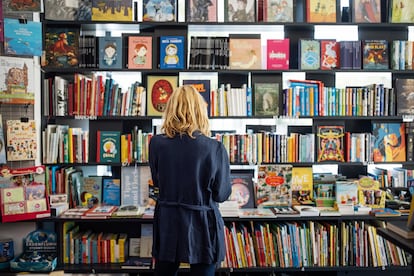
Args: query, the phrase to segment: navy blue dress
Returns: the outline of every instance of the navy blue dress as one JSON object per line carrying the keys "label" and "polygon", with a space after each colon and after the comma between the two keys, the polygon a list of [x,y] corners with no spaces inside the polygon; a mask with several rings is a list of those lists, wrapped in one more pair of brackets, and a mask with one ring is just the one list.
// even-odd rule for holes
{"label": "navy blue dress", "polygon": [[228,155],[222,143],[197,133],[194,140],[186,135],[169,138],[163,135],[156,135],[151,139],[149,147],[149,156],[152,178],[155,186],[159,186],[159,196],[155,210],[154,219],[153,256],[160,261],[213,264],[224,260],[225,250],[223,220],[218,210],[217,202],[222,202],[228,199],[231,193],[230,172]]}

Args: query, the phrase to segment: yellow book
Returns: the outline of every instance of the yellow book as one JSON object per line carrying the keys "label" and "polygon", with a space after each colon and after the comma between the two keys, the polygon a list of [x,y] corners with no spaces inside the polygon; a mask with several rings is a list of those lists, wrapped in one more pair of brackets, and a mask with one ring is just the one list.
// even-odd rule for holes
{"label": "yellow book", "polygon": [[79,230],[79,226],[75,225],[75,221],[65,221],[63,224],[63,235],[64,239],[63,244],[63,261],[66,265],[70,263],[70,251],[71,253],[70,241],[73,237],[73,234],[77,232]]}
{"label": "yellow book", "polygon": [[126,261],[128,245],[127,234],[125,233],[120,233],[118,237],[118,242],[117,240],[118,245],[119,257],[116,261],[118,263],[122,263]]}
{"label": "yellow book", "polygon": [[115,261],[119,252],[117,242],[117,238],[118,234],[112,234],[112,236],[110,238],[110,263],[114,263],[117,261]]}
{"label": "yellow book", "polygon": [[247,259],[245,253],[246,255],[245,249],[244,238],[242,236],[241,232],[237,231],[236,233],[237,237],[238,246],[240,254],[242,266],[240,267],[247,267]]}
{"label": "yellow book", "polygon": [[128,163],[128,143],[127,134],[122,134],[120,140],[121,138],[121,163]]}

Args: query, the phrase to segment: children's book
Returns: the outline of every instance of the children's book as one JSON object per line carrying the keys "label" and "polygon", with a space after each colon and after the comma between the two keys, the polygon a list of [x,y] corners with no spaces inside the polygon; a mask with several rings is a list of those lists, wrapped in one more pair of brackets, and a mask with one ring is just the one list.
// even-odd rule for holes
{"label": "children's book", "polygon": [[248,34],[229,34],[229,61],[230,69],[262,69],[261,40],[260,35]]}
{"label": "children's book", "polygon": [[136,35],[131,35],[127,37],[128,43],[128,58],[126,63],[127,69],[152,69],[152,60],[153,56],[152,51],[153,47],[152,46],[152,36]]}
{"label": "children's book", "polygon": [[161,36],[160,39],[159,55],[160,57],[160,69],[185,69],[185,57],[184,53],[185,53],[185,36]]}
{"label": "children's book", "polygon": [[352,21],[356,23],[381,23],[381,0],[363,0],[365,1],[357,0],[353,0],[352,3]]}
{"label": "children's book", "polygon": [[373,162],[402,162],[406,161],[406,155],[405,128],[404,123],[382,123],[376,122],[372,124],[373,152]]}
{"label": "children's book", "polygon": [[294,15],[293,0],[264,0],[263,3],[263,21],[266,22],[294,22]]}
{"label": "children's book", "polygon": [[300,39],[299,44],[299,60],[300,60],[299,64],[299,68],[302,70],[316,70],[320,69],[320,62],[321,54],[320,45],[320,41],[316,40],[302,39]]}
{"label": "children's book", "polygon": [[367,206],[373,208],[385,208],[385,204],[386,192],[380,189],[380,185],[378,181],[373,179],[369,177],[361,177],[358,182],[358,200],[360,205]]}
{"label": "children's book", "polygon": [[224,0],[224,22],[256,22],[256,0]]}
{"label": "children's book", "polygon": [[120,135],[121,135],[120,131],[105,131],[97,130],[97,154],[96,158],[97,162],[105,162],[116,163],[120,162]]}
{"label": "children's book", "polygon": [[77,19],[77,14],[79,6],[79,5],[78,1],[55,0],[46,0],[48,1],[43,1],[44,3],[44,15],[46,20],[54,20],[73,21]]}
{"label": "children's book", "polygon": [[414,7],[412,4],[411,0],[390,0],[388,4],[389,5],[390,13],[390,23],[411,23],[413,22],[414,14]]}
{"label": "children's book", "polygon": [[211,81],[207,79],[193,80],[187,79],[183,79],[182,82],[183,85],[192,85],[203,97],[207,105],[208,114],[211,115],[211,88]]}
{"label": "children's book", "polygon": [[321,61],[321,66],[320,66],[322,70],[327,70],[338,69],[340,66],[340,53],[339,42],[338,42],[334,40],[321,40],[320,43],[321,58],[320,63]]}
{"label": "children's book", "polygon": [[337,23],[337,0],[306,0],[306,10],[307,12],[306,21],[310,23]]}
{"label": "children's book", "polygon": [[280,115],[279,112],[280,92],[279,83],[263,83],[256,82],[254,85],[254,116],[276,116]]}
{"label": "children's book", "polygon": [[81,202],[82,206],[86,206],[91,207],[97,204],[102,204],[102,176],[85,176],[83,179],[83,183],[81,187],[80,193],[81,197]]}
{"label": "children's book", "polygon": [[219,0],[192,0],[187,2],[186,7],[186,22],[217,22],[217,1]]}
{"label": "children's book", "polygon": [[355,206],[358,204],[358,183],[357,181],[349,180],[337,180],[335,186],[336,189],[335,194],[336,198],[336,202],[338,205],[343,204],[351,204]]}
{"label": "children's book", "polygon": [[344,153],[345,152],[344,143],[345,127],[342,125],[318,125],[317,128],[317,162],[345,162],[345,158]]}
{"label": "children's book", "polygon": [[161,116],[165,109],[167,101],[172,93],[178,86],[178,80],[176,76],[169,76],[149,75],[147,78],[147,89],[148,93],[147,98],[147,116]]}
{"label": "children's book", "polygon": [[111,0],[92,0],[92,13],[91,17],[92,21],[133,21],[133,9],[132,0],[115,1]]}
{"label": "children's book", "polygon": [[362,69],[375,69],[384,70],[389,69],[389,52],[388,54],[389,49],[387,40],[363,40],[362,43],[363,50],[362,55]]}
{"label": "children's book", "polygon": [[312,201],[313,197],[313,171],[312,167],[292,167],[292,184],[291,188],[292,192],[292,205],[312,205],[315,203]]}
{"label": "children's book", "polygon": [[7,120],[6,124],[7,130],[7,161],[14,161],[35,160],[37,155],[37,145],[36,120],[30,120],[26,122],[19,120]]}
{"label": "children's book", "polygon": [[290,48],[290,41],[289,37],[284,39],[268,39],[267,42],[266,58],[267,60],[267,70],[289,70]]}
{"label": "children's book", "polygon": [[105,37],[98,37],[98,45],[99,49],[98,60],[99,68],[104,69],[121,69],[123,65],[122,66],[123,56],[123,46],[121,37],[116,37],[110,36],[108,32]]}
{"label": "children's book", "polygon": [[30,0],[26,1],[16,0],[4,0],[2,4],[3,4],[4,12],[41,12],[42,6],[42,1],[40,0]]}
{"label": "children's book", "polygon": [[335,175],[329,174],[314,174],[313,179],[313,190],[314,196],[313,196],[315,203],[317,207],[333,207],[336,199],[335,194],[335,187],[336,179]]}
{"label": "children's book", "polygon": [[42,56],[42,40],[38,38],[42,36],[42,26],[40,22],[36,22],[27,20],[24,24],[18,19],[4,18],[4,40],[8,43],[5,43],[5,53],[10,55],[29,56]]}
{"label": "children's book", "polygon": [[240,218],[275,218],[276,216],[272,211],[270,208],[246,208],[242,209],[239,209],[238,213]]}
{"label": "children's book", "polygon": [[42,66],[47,67],[62,68],[79,67],[79,42],[80,32],[79,28],[75,27],[62,28],[56,27],[49,27],[45,29],[44,45],[45,57],[42,56]]}
{"label": "children's book", "polygon": [[118,178],[103,178],[102,183],[102,203],[106,205],[120,206],[121,202],[121,190],[120,179]]}
{"label": "children's book", "polygon": [[177,21],[177,0],[143,0],[143,21],[167,22],[172,22]]}
{"label": "children's book", "polygon": [[232,170],[231,172],[230,179],[232,187],[232,192],[228,200],[237,202],[239,208],[254,208],[255,199],[254,198],[255,190],[253,181],[254,175],[254,171],[246,170]]}

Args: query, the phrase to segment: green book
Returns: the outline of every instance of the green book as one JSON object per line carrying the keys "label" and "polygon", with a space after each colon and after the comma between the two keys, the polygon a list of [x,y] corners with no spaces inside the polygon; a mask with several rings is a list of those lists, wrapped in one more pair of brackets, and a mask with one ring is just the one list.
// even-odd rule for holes
{"label": "green book", "polygon": [[121,135],[120,131],[97,131],[97,162],[118,163],[120,162],[120,135]]}

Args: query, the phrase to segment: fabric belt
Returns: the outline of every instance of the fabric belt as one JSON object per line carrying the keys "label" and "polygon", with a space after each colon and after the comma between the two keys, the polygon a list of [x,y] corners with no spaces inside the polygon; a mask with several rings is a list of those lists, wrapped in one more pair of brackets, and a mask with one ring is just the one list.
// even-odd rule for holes
{"label": "fabric belt", "polygon": [[191,210],[200,211],[208,211],[214,209],[209,206],[195,205],[188,204],[176,202],[166,201],[158,200],[157,203],[158,204],[161,206],[180,207]]}

